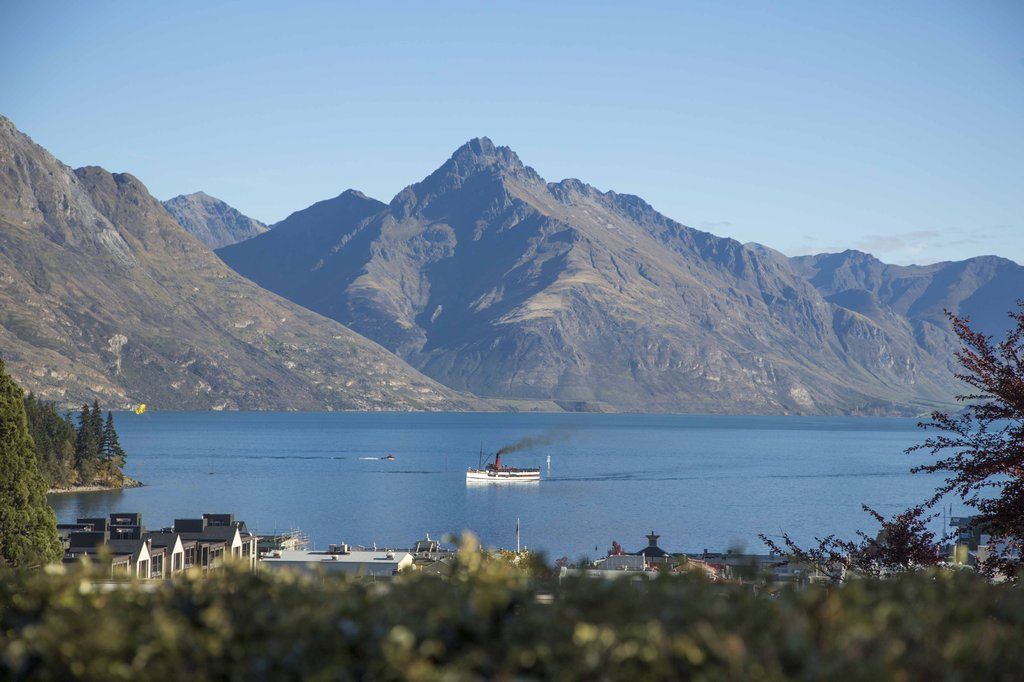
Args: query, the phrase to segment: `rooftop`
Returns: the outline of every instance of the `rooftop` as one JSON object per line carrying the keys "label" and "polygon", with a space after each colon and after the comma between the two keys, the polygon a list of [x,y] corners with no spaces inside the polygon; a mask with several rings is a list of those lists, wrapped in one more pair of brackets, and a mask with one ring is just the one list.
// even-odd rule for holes
{"label": "rooftop", "polygon": [[398,564],[411,556],[407,551],[393,551],[352,550],[347,553],[331,553],[323,551],[293,550],[285,549],[273,552],[263,557],[263,562],[298,562],[303,563],[322,562]]}

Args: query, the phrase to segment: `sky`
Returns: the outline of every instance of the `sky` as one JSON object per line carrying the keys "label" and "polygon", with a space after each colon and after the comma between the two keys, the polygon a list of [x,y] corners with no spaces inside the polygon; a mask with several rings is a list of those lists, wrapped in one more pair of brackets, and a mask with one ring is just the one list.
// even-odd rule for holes
{"label": "sky", "polygon": [[442,164],[463,141],[482,135],[509,147],[550,182],[573,176],[604,190],[640,195],[667,216],[716,234],[769,245],[790,255],[858,248],[893,263],[924,263],[993,253],[1024,264],[1024,2],[1013,0],[870,2],[379,2],[67,2],[0,0],[0,112],[70,166],[95,165],[135,175],[160,199],[202,190],[267,223],[352,187],[384,201]]}

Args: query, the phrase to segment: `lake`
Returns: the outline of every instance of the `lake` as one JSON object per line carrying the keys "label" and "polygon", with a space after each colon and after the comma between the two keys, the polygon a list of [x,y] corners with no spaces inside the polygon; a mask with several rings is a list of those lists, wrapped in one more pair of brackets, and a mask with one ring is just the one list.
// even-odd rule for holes
{"label": "lake", "polygon": [[[557,557],[599,556],[617,539],[628,551],[642,548],[651,529],[662,535],[660,545],[672,551],[737,548],[763,551],[756,534],[778,535],[783,529],[803,542],[831,532],[850,537],[858,529],[875,529],[860,507],[863,502],[888,515],[928,497],[941,477],[909,474],[909,468],[927,457],[903,455],[903,449],[924,439],[914,419],[578,414],[277,413],[150,413],[116,415],[116,424],[128,456],[127,473],[145,483],[145,487],[123,491],[50,496],[60,521],[121,511],[140,511],[148,528],[208,512],[230,512],[260,530],[297,527],[309,534],[317,547],[338,543],[405,547],[429,532],[432,538],[470,528],[489,546],[515,547],[515,520],[520,519],[523,544]],[[464,469],[477,465],[480,447],[489,453],[522,437],[553,433],[559,441],[506,457],[513,466],[542,466],[541,483],[467,488]],[[371,459],[391,453],[397,460]]]}

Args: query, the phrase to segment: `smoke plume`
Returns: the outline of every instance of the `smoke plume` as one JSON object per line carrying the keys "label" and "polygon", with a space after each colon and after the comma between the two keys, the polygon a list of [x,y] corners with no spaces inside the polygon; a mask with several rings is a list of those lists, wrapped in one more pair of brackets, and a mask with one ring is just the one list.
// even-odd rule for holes
{"label": "smoke plume", "polygon": [[527,436],[511,444],[501,447],[496,453],[498,456],[548,445],[567,440],[571,436],[571,431],[566,429],[553,429],[547,431],[542,434],[534,436]]}

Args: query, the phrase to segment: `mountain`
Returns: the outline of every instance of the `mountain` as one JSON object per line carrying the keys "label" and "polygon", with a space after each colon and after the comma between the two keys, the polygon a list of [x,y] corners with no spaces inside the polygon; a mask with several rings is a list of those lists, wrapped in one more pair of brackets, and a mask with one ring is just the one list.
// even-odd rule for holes
{"label": "mountain", "polygon": [[1024,268],[1010,260],[994,256],[982,256],[954,262],[904,266],[886,264],[869,254],[853,250],[842,252],[795,257],[789,260],[794,270],[830,299],[871,296],[881,305],[910,320],[928,323],[944,330],[949,328],[943,311],[947,310],[970,317],[975,328],[1001,338],[1010,325],[1007,313],[1015,308],[1015,301],[1024,297]]}
{"label": "mountain", "polygon": [[898,315],[870,314],[828,301],[779,254],[764,252],[684,226],[660,214],[639,197],[600,191],[574,178],[549,184],[509,149],[482,137],[468,142],[437,170],[384,205],[351,191],[292,215],[255,238],[218,250],[218,255],[237,272],[294,301],[341,322],[385,346],[444,384],[481,395],[554,400],[571,408],[744,413],[913,414],[948,403],[956,391],[940,336],[926,349],[913,322]]}
{"label": "mountain", "polygon": [[179,224],[212,249],[233,244],[261,234],[268,229],[264,224],[243,214],[223,201],[201,191],[186,195],[180,195],[163,202],[163,206]]}
{"label": "mountain", "polygon": [[0,348],[16,381],[41,397],[66,404],[98,399],[107,406],[124,406],[143,401],[158,409],[470,409],[480,405],[419,374],[392,354],[341,325],[302,308],[260,288],[227,268],[211,251],[179,225],[136,177],[87,166],[72,171],[0,116]]}
{"label": "mountain", "polygon": [[[346,231],[352,226],[384,209],[386,205],[355,190],[347,190],[335,198],[322,201],[293,214],[260,237],[257,248],[245,247],[228,247],[219,252],[220,257],[231,259],[231,254],[243,251],[247,254],[248,270],[261,272],[261,285],[291,300],[304,301],[303,305],[318,310],[329,308],[335,295],[332,274],[339,266],[340,261],[331,255],[337,253],[336,246],[345,244]],[[304,278],[292,279],[295,272],[309,273]]]}

